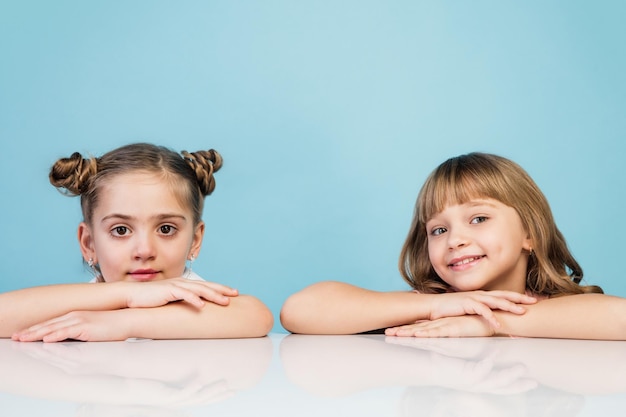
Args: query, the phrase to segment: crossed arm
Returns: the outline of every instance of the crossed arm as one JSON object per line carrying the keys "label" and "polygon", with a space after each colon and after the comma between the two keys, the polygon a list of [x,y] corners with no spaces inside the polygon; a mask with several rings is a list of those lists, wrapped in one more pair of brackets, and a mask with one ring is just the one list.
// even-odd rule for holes
{"label": "crossed arm", "polygon": [[512,336],[529,337],[626,340],[626,299],[602,294],[586,294],[565,296],[539,301],[527,296],[506,291],[479,291],[444,294],[418,294],[411,292],[377,292],[337,282],[328,282],[311,285],[287,300],[281,312],[281,322],[286,329],[294,333],[323,334],[352,334],[385,327],[385,334],[392,336],[432,337]]}
{"label": "crossed arm", "polygon": [[434,320],[439,318],[469,314],[481,316],[494,327],[498,324],[493,310],[509,311],[513,314],[523,314],[525,310],[524,304],[531,304],[537,302],[534,298],[526,295],[507,291],[478,291],[463,293],[435,294],[420,294],[408,291],[382,292],[374,291],[341,282],[321,282],[312,285],[289,297],[283,306],[280,317],[282,325],[288,330],[294,333],[315,334],[351,334],[414,323],[420,320]]}
{"label": "crossed arm", "polygon": [[124,282],[87,284],[64,284],[36,287],[0,294],[0,337],[23,341],[58,341],[66,339],[91,340],[124,340],[131,337],[162,339],[246,337],[258,337],[266,335],[273,325],[272,313],[262,302],[251,296],[238,295],[237,291],[219,284],[178,278],[146,283]]}
{"label": "crossed arm", "polygon": [[387,329],[386,334],[396,336],[435,337],[507,336],[580,339],[601,340],[626,340],[626,299],[602,294],[580,294],[548,299],[528,307],[525,314],[517,317],[505,312],[494,312],[501,325],[499,328],[492,328],[483,320],[476,316],[450,317]]}

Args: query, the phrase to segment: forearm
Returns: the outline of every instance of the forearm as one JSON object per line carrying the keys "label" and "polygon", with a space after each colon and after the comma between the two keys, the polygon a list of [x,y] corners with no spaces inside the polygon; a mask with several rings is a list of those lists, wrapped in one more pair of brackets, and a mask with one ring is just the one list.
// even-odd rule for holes
{"label": "forearm", "polygon": [[22,330],[30,326],[52,318],[57,317],[72,311],[85,310],[112,310],[126,307],[126,301],[122,285],[114,284],[85,284],[61,284],[28,288],[0,294],[0,337],[10,337],[14,332]]}
{"label": "forearm", "polygon": [[156,339],[188,339],[211,338],[236,338],[259,337],[267,335],[273,326],[273,319],[271,311],[258,299],[252,296],[240,295],[232,298],[227,306],[222,306],[212,303],[207,303],[200,309],[181,302],[171,303],[161,307],[125,309],[119,311],[120,320],[124,320],[128,327],[126,338],[133,337]]}
{"label": "forearm", "polygon": [[288,298],[281,311],[281,323],[288,330],[294,333],[311,334],[351,334],[410,323],[429,317],[430,312],[426,298],[430,296],[407,291],[401,292],[378,292],[365,289],[341,282],[320,282],[304,289]]}
{"label": "forearm", "polygon": [[528,337],[587,339],[610,340],[626,340],[626,299],[617,297],[598,294],[582,294],[554,298],[541,301],[533,305],[526,306],[527,312],[522,315],[516,315],[505,312],[496,312],[497,317],[501,324],[498,334]]}

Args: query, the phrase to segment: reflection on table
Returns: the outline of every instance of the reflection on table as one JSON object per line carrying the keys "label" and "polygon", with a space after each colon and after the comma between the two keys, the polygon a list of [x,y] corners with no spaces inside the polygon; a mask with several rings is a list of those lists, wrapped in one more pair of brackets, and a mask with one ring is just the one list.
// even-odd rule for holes
{"label": "reflection on table", "polygon": [[426,339],[373,336],[315,336],[289,335],[281,341],[280,354],[286,375],[290,381],[318,398],[341,397],[347,398],[363,391],[375,396],[377,391],[387,387],[403,387],[394,404],[389,404],[388,410],[398,416],[474,416],[479,417],[502,416],[577,416],[584,410],[586,415],[609,415],[622,416],[626,407],[626,342],[585,341],[577,340],[492,338],[440,339]]}
{"label": "reflection on table", "polygon": [[[17,415],[4,413],[11,399],[16,413],[33,405],[16,399],[27,397],[39,400],[35,404],[46,404],[45,400],[75,403],[73,416],[169,416],[188,415],[183,411],[192,406],[215,403],[236,397],[238,393],[256,386],[266,371],[272,358],[273,346],[271,338],[233,340],[175,340],[171,341],[131,340],[123,342],[108,342],[20,343],[0,338],[0,361],[2,368],[0,377],[0,402],[2,415]],[[40,407],[48,414],[49,408]]]}
{"label": "reflection on table", "polygon": [[97,343],[68,342],[55,344],[19,343],[0,338],[0,411],[3,416],[61,415],[66,416],[293,416],[482,416],[622,416],[626,406],[626,342],[492,338],[442,339],[391,338],[380,335],[318,336],[273,334],[261,339],[155,341],[149,340]]}

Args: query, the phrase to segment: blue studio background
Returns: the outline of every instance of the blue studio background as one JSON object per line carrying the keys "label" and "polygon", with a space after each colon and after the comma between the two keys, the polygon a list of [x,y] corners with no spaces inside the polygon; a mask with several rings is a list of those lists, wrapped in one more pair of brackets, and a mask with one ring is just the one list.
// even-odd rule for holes
{"label": "blue studio background", "polygon": [[224,156],[224,168],[216,174],[217,190],[207,198],[205,212],[207,231],[202,252],[192,268],[207,279],[228,284],[260,297],[276,314],[275,332],[284,331],[277,320],[280,307],[288,295],[318,280],[343,280],[375,290],[407,289],[397,270],[397,258],[410,223],[415,197],[428,172],[448,157],[475,150],[498,153],[516,160],[532,175],[548,197],[558,223],[585,272],[587,282],[601,285],[607,293],[626,296],[622,264],[624,235],[626,98],[625,3],[620,1],[440,1],[94,1],[0,1],[0,150],[2,246],[0,253],[0,291],[51,283],[87,281],[91,276],[82,264],[75,231],[81,218],[78,199],[63,197],[47,181],[50,164],[76,151],[98,155],[128,142],[150,141],[179,150],[217,149]]}

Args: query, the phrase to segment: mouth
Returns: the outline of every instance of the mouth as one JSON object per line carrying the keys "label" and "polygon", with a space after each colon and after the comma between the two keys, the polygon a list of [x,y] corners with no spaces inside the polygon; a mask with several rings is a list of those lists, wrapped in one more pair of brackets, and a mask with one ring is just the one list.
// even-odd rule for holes
{"label": "mouth", "polygon": [[129,272],[128,274],[130,278],[134,281],[150,281],[155,279],[159,273],[160,272],[155,270],[149,269],[140,269],[142,270],[137,270]]}
{"label": "mouth", "polygon": [[456,267],[462,267],[462,266],[470,264],[484,258],[485,256],[486,255],[482,255],[478,256],[473,256],[467,257],[460,259],[454,259],[448,266],[453,268]]}

